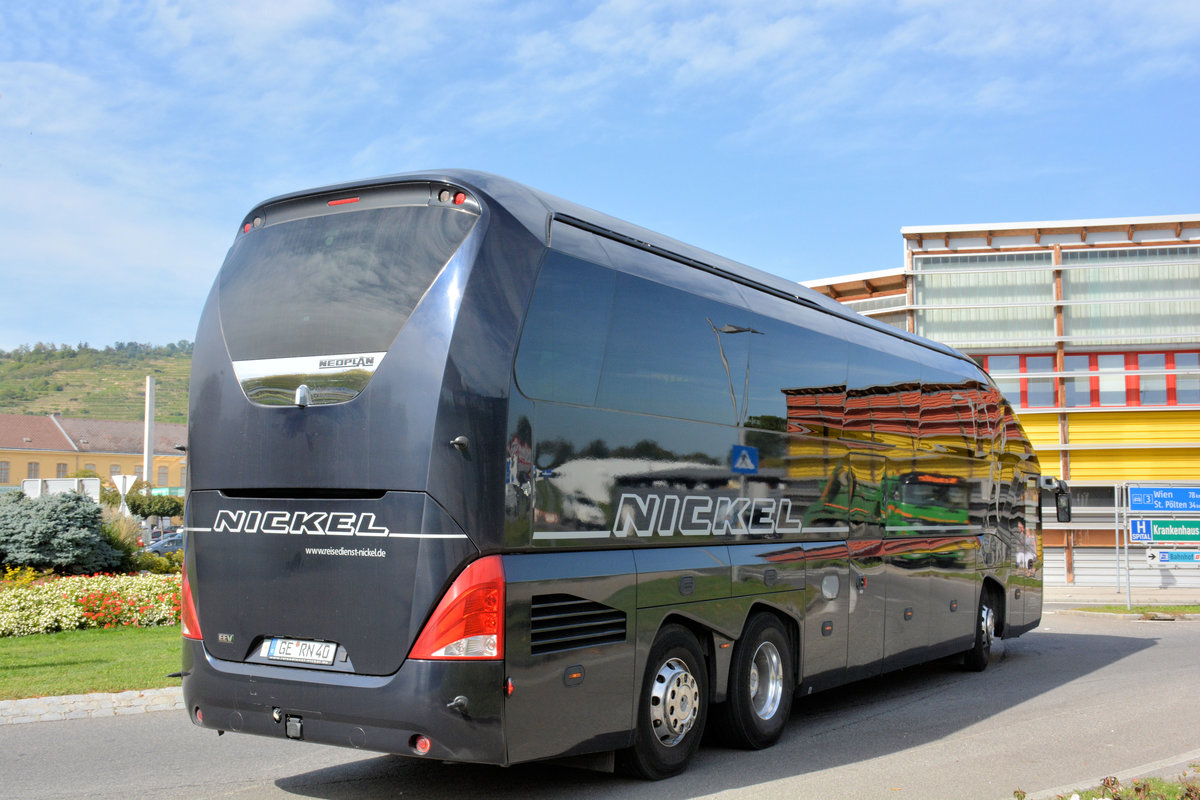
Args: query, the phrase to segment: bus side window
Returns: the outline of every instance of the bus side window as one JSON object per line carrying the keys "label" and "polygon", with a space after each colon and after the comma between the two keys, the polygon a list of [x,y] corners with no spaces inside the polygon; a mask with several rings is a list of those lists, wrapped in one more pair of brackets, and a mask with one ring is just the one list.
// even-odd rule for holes
{"label": "bus side window", "polygon": [[733,425],[745,411],[744,393],[750,339],[756,335],[746,327],[748,311],[652,281],[622,273],[618,275],[612,320],[605,349],[605,361],[596,403],[599,407],[667,417]]}
{"label": "bus side window", "polygon": [[610,324],[615,274],[611,270],[550,250],[540,273],[525,323],[515,365],[517,383],[523,394],[535,399],[589,406],[594,405],[604,356],[605,341]]}

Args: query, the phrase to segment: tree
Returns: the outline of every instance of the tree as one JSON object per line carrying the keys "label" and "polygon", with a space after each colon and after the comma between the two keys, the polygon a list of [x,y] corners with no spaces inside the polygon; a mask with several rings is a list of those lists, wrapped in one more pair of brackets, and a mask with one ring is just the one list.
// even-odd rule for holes
{"label": "tree", "polygon": [[183,515],[183,503],[182,498],[164,495],[146,495],[135,493],[132,489],[126,496],[126,503],[131,513],[144,518],[153,517],[168,518]]}
{"label": "tree", "polygon": [[5,554],[5,563],[37,569],[50,569],[69,574],[93,573],[116,568],[122,563],[122,554],[107,541],[101,529],[101,515],[99,506],[87,496],[70,491],[30,499],[25,497],[0,503],[0,550]]}

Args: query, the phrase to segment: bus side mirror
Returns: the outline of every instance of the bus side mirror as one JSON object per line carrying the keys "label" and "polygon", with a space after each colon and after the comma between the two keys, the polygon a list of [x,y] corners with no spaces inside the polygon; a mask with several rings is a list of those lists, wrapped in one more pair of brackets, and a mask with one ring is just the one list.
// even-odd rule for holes
{"label": "bus side mirror", "polygon": [[1071,501],[1069,491],[1059,491],[1055,493],[1056,513],[1056,518],[1058,522],[1070,522],[1072,513],[1071,510]]}

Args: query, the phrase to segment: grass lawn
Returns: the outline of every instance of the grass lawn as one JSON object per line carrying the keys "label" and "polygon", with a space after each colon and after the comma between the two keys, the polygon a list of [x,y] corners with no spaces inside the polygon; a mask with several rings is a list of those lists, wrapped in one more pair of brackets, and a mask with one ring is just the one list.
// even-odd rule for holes
{"label": "grass lawn", "polygon": [[1170,615],[1187,614],[1193,614],[1200,615],[1200,605],[1151,605],[1147,606],[1135,605],[1130,609],[1123,605],[1111,605],[1081,606],[1075,610],[1120,614],[1141,614],[1145,615],[1164,614]]}
{"label": "grass lawn", "polygon": [[181,635],[179,626],[165,627],[97,629],[69,631],[50,634],[0,638],[0,700],[32,697],[119,691],[178,686],[181,679],[165,677],[181,669]]}

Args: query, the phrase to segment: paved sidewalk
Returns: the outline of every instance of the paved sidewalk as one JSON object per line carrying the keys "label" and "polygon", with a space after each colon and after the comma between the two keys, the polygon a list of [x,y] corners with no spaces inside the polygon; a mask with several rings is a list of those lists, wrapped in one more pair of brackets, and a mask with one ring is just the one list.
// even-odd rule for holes
{"label": "paved sidewalk", "polygon": [[184,707],[181,687],[129,691],[117,693],[99,693],[0,701],[0,725],[137,714],[158,711],[183,711]]}

